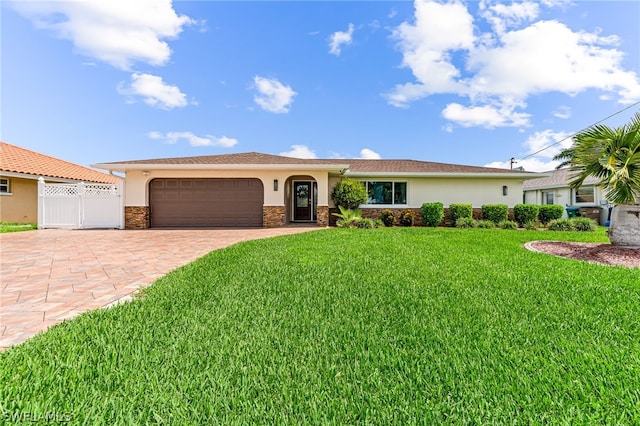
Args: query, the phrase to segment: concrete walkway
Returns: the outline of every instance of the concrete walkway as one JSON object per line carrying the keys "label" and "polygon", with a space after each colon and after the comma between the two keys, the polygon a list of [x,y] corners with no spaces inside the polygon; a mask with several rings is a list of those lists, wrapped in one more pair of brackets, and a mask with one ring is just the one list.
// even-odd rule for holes
{"label": "concrete walkway", "polygon": [[172,270],[191,262],[211,251],[242,241],[303,232],[320,228],[314,226],[264,229],[133,230],[68,230],[54,229],[0,234],[0,350],[22,342],[49,327],[86,311],[106,306],[128,296],[137,289],[148,285]]}

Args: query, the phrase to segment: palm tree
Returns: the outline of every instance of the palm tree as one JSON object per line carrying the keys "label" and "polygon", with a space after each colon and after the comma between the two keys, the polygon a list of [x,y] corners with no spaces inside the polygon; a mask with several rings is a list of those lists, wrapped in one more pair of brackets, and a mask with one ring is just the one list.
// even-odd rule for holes
{"label": "palm tree", "polygon": [[575,135],[571,147],[562,151],[554,159],[563,161],[557,168],[568,166],[574,174],[568,185],[574,189],[580,187],[588,176],[593,176],[599,179],[599,184],[602,188],[607,199],[616,205],[613,209],[609,237],[613,245],[624,246],[640,246],[640,207],[638,203],[640,195],[640,113],[636,113],[630,122],[614,129],[604,125],[595,125]]}

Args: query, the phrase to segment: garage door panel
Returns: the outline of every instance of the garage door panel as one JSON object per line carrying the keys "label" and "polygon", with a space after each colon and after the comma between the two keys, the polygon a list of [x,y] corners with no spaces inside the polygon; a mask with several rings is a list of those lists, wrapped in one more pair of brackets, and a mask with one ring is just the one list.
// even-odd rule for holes
{"label": "garage door panel", "polygon": [[248,178],[234,179],[222,179],[161,178],[150,181],[151,226],[158,227],[253,226],[262,226],[263,186],[261,180]]}

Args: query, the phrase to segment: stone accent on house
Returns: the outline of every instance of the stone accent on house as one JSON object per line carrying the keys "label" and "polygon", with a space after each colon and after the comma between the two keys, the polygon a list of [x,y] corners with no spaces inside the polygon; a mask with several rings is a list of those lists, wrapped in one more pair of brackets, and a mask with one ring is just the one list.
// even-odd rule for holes
{"label": "stone accent on house", "polygon": [[285,214],[285,206],[263,206],[263,227],[268,228],[282,227],[286,225]]}
{"label": "stone accent on house", "polygon": [[329,207],[327,206],[317,206],[316,217],[317,215],[317,225],[320,226],[324,227],[329,226]]}
{"label": "stone accent on house", "polygon": [[125,229],[146,229],[150,227],[150,210],[149,206],[125,206]]}
{"label": "stone accent on house", "polygon": [[414,222],[413,226],[423,226],[423,220],[420,208],[362,208],[361,211],[363,217],[374,219],[379,219],[382,211],[388,209],[395,213],[394,214],[396,218],[396,225],[399,225],[398,221],[401,211],[406,210],[410,210],[414,212]]}

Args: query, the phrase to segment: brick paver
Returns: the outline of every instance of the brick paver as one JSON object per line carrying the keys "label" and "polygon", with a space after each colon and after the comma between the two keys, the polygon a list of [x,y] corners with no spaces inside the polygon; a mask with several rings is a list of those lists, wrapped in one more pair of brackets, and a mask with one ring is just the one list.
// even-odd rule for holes
{"label": "brick paver", "polygon": [[22,342],[53,325],[92,309],[103,307],[129,297],[137,289],[148,285],[177,267],[187,264],[211,251],[242,241],[303,232],[319,228],[314,226],[264,229],[132,230],[72,230],[52,229],[0,234],[0,350]]}

